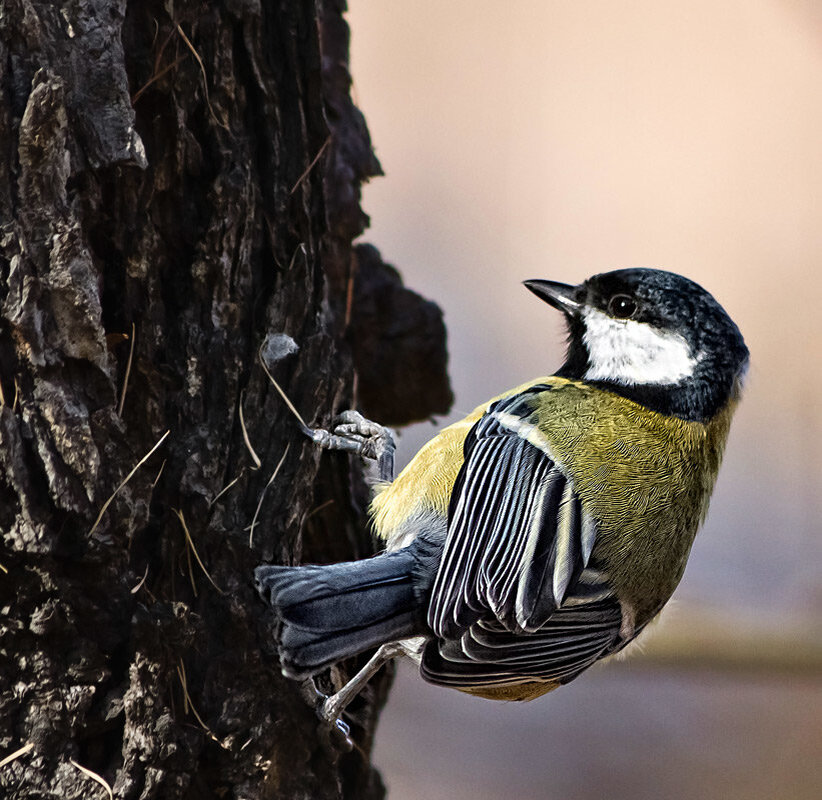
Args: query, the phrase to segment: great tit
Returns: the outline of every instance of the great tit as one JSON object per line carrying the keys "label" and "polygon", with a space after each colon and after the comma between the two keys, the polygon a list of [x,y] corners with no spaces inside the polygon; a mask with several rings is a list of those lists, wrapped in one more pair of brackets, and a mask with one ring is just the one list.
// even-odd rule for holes
{"label": "great tit", "polygon": [[[492,699],[530,700],[574,679],[595,662],[621,651],[658,615],[682,577],[695,535],[705,517],[748,362],[748,350],[736,325],[710,293],[681,275],[654,269],[627,269],[599,274],[576,286],[545,280],[526,280],[525,287],[564,315],[569,335],[566,361],[556,374],[523,384],[489,401],[427,442],[393,482],[379,486],[369,511],[376,533],[386,544],[386,552],[369,559],[327,566],[261,566],[256,571],[256,586],[280,618],[279,651],[284,674],[299,678],[310,676],[349,656],[383,645],[360,681],[324,710],[332,720],[368,676],[401,645],[419,660],[421,675],[429,682]],[[350,415],[330,437],[363,443],[377,427]]]}

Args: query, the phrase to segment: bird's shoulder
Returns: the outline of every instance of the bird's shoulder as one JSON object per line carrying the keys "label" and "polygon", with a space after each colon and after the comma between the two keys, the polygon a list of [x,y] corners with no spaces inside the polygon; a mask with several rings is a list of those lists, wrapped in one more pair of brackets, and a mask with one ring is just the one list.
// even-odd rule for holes
{"label": "bird's shoulder", "polygon": [[[374,531],[392,547],[406,541],[402,531],[413,523],[418,524],[420,516],[446,517],[453,487],[464,461],[466,441],[482,433],[481,422],[503,417],[506,422],[505,429],[509,434],[530,435],[540,449],[553,451],[562,445],[579,441],[595,426],[607,431],[609,427],[605,419],[619,413],[618,405],[635,405],[629,401],[584,383],[556,376],[543,376],[513,387],[478,406],[460,420],[446,427],[424,444],[393,482],[377,486],[370,510]],[[607,416],[601,413],[606,406],[611,410]]]}
{"label": "bird's shoulder", "polygon": [[389,541],[389,547],[400,546],[404,539],[403,531],[412,521],[424,516],[444,519],[447,514],[451,493],[458,474],[463,464],[466,439],[474,427],[497,402],[533,392],[536,386],[539,391],[547,391],[549,387],[559,386],[569,382],[554,376],[547,376],[528,381],[494,397],[474,409],[463,418],[443,429],[420,449],[393,482],[377,486],[370,512],[375,531],[380,538]]}

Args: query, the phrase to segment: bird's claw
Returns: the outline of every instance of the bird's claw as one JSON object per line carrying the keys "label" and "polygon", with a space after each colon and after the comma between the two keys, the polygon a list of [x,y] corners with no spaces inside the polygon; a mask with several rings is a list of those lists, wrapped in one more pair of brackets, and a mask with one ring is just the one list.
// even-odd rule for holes
{"label": "bird's claw", "polygon": [[341,709],[338,703],[334,702],[335,696],[330,697],[317,691],[318,697],[316,707],[316,711],[319,718],[341,734],[347,750],[353,749],[354,743],[350,735],[350,726],[340,718]]}
{"label": "bird's claw", "polygon": [[363,417],[359,412],[350,410],[343,412],[333,420],[331,430],[305,428],[304,432],[320,447],[354,453],[368,459],[376,460],[379,466],[380,480],[391,480],[393,476],[393,458],[395,447],[393,436],[389,429]]}
{"label": "bird's claw", "polygon": [[387,428],[366,418],[356,410],[348,410],[339,414],[333,422],[334,433],[344,436],[357,436],[365,438],[379,438],[392,439],[391,435]]}
{"label": "bird's claw", "polygon": [[350,726],[341,719],[336,719],[334,724],[338,731],[342,734],[349,749],[353,749],[354,743],[350,735]]}

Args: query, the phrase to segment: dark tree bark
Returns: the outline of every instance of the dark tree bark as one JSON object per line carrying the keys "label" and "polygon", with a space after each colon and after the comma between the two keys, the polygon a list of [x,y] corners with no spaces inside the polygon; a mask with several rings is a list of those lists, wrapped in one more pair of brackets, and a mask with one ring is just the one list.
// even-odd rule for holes
{"label": "dark tree bark", "polygon": [[351,246],[368,222],[359,205],[359,183],[379,172],[364,121],[349,99],[348,38],[341,0],[225,0],[221,3],[148,0],[6,0],[0,3],[0,734],[0,758],[18,753],[0,769],[0,795],[17,798],[106,796],[104,790],[76,764],[103,776],[118,798],[377,798],[384,790],[368,759],[377,716],[389,686],[385,677],[351,709],[357,747],[351,752],[314,716],[310,688],[285,680],[278,671],[272,620],[251,587],[252,568],[261,561],[326,561],[368,556],[374,548],[363,517],[367,496],[360,460],[319,452],[306,441],[260,365],[258,351],[309,424],[327,425],[335,413],[358,403],[373,418],[397,425],[444,411],[450,401],[439,309],[406,289],[373,249]]}

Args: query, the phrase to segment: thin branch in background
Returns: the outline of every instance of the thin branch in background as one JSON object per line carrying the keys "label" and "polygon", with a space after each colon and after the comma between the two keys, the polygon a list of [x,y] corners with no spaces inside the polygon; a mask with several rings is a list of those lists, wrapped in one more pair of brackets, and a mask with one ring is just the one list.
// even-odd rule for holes
{"label": "thin branch in background", "polygon": [[241,391],[239,405],[239,416],[244,442],[254,462],[256,470],[261,467],[262,463],[251,444],[248,434],[244,419],[243,408],[243,391]]}
{"label": "thin branch in background", "polygon": [[164,459],[158,472],[157,475],[151,485],[152,489],[155,488],[162,474],[167,461],[167,459]]}
{"label": "thin branch in background", "polygon": [[185,520],[183,513],[179,509],[174,509],[174,513],[178,516],[185,534],[187,542],[197,561],[204,574],[212,585],[221,595],[225,594],[214,581],[204,565],[197,551]]}
{"label": "thin branch in background", "polygon": [[213,506],[221,496],[230,490],[243,476],[245,472],[245,467],[243,467],[238,475],[223,488],[209,503],[209,509]]}
{"label": "thin branch in background", "polygon": [[151,449],[135,466],[104,503],[94,523],[89,531],[89,537],[95,531],[108,507],[115,497],[138,470],[160,446],[168,436],[170,432],[168,429]]}
{"label": "thin branch in background", "polygon": [[187,538],[185,553],[186,551],[187,572],[194,597],[197,598],[198,594],[194,577],[194,573],[191,555],[191,548]]}
{"label": "thin branch in background", "polygon": [[24,755],[33,749],[34,744],[30,742],[27,744],[0,760],[0,769],[18,758]]}
{"label": "thin branch in background", "polygon": [[159,71],[154,73],[148,81],[132,96],[131,101],[133,107],[145,91],[152,85],[163,77],[167,73],[179,65],[185,58],[185,56],[180,56],[172,62]]}
{"label": "thin branch in background", "polygon": [[256,522],[258,516],[267,490],[275,479],[288,453],[290,446],[290,442],[286,447],[281,457],[272,474],[261,493],[258,504],[253,517],[249,532],[249,547],[253,547],[253,533]]}
{"label": "thin branch in background", "polygon": [[309,519],[329,506],[334,504],[334,499],[329,499],[309,512],[305,519],[307,520]]}
{"label": "thin branch in background", "polygon": [[290,190],[289,195],[293,195],[294,193],[305,179],[310,173],[332,141],[331,135],[329,135],[314,158]]}
{"label": "thin branch in background", "polygon": [[[170,64],[160,70],[160,62],[167,46],[176,32],[172,27],[156,54],[151,77],[131,98],[132,107],[147,89],[169,71],[179,64],[185,57],[180,57]],[[159,25],[155,17],[154,21],[155,29],[151,47],[155,46],[159,32]]]}
{"label": "thin branch in background", "polygon": [[136,594],[144,584],[146,580],[148,574],[149,568],[147,564],[145,570],[145,571],[143,576],[137,585],[136,585],[129,591],[132,595]]}
{"label": "thin branch in background", "polygon": [[122,417],[129,379],[131,370],[134,351],[136,328],[134,323],[132,323],[132,329],[130,347],[123,383],[120,399],[118,406],[118,416]]}
{"label": "thin branch in background", "polygon": [[354,285],[358,263],[353,249],[349,261],[349,266],[346,291],[346,300],[344,324],[347,329],[351,321],[354,293]]}
{"label": "thin branch in background", "polygon": [[262,354],[262,345],[258,354],[260,362],[267,376],[286,404],[291,411],[305,430],[309,430],[309,429],[302,417],[285,393],[273,377],[266,364]]}
{"label": "thin branch in background", "polygon": [[184,714],[190,710],[199,724],[212,740],[216,742],[224,749],[229,749],[223,742],[221,742],[203,720],[194,705],[187,688],[187,681],[184,664],[181,658],[176,668],[183,692],[184,698]]}
{"label": "thin branch in background", "polygon": [[185,716],[189,713],[189,707],[194,705],[190,703],[189,694],[187,688],[187,680],[183,661],[181,657],[176,668],[183,692],[184,703],[183,712]]}
{"label": "thin branch in background", "polygon": [[70,758],[69,762],[84,774],[100,784],[107,792],[110,800],[113,800],[113,793],[112,789],[106,780],[101,776],[95,772],[81,765],[74,760]]}
{"label": "thin branch in background", "polygon": [[199,65],[202,75],[206,102],[212,117],[216,123],[226,130],[229,130],[228,125],[219,119],[213,109],[209,96],[207,75],[204,64],[199,54],[183,30],[180,24],[176,24],[176,28],[185,43],[189,48],[193,54]]}

